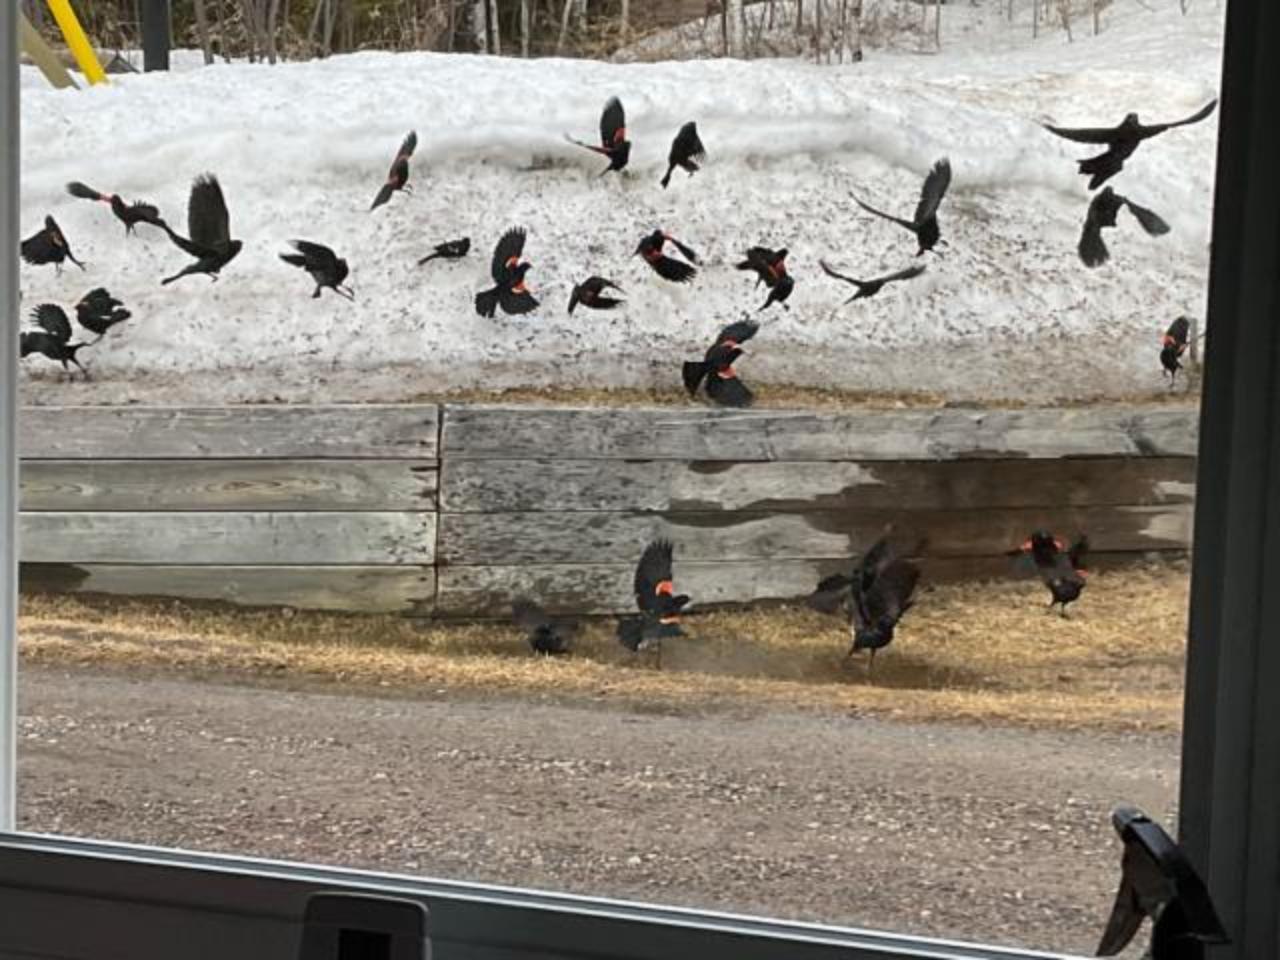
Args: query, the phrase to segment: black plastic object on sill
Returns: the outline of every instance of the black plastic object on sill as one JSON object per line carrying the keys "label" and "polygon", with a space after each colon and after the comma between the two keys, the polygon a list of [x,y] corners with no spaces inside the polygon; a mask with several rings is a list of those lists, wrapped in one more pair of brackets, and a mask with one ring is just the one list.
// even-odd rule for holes
{"label": "black plastic object on sill", "polygon": [[340,893],[317,893],[308,898],[303,922],[304,926],[298,960],[431,960],[431,951],[427,928],[427,909],[413,900],[378,896]]}

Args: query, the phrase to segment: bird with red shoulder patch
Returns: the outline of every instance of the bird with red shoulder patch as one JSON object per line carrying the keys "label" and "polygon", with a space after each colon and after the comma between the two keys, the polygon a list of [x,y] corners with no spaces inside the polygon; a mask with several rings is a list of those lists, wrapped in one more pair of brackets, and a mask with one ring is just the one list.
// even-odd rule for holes
{"label": "bird with red shoulder patch", "polygon": [[529,313],[538,307],[539,301],[529,292],[524,279],[532,265],[522,258],[527,235],[524,228],[516,227],[508,230],[500,239],[495,248],[491,265],[491,275],[495,284],[493,288],[476,294],[474,301],[477,312],[481,317],[493,318],[499,307],[508,315],[521,315]]}
{"label": "bird with red shoulder patch", "polygon": [[565,139],[569,142],[606,157],[610,164],[600,173],[600,177],[610,172],[621,172],[628,164],[632,145],[627,136],[625,112],[619,97],[613,96],[608,99],[601,114],[600,125],[600,146],[596,146],[577,139],[565,133]]}

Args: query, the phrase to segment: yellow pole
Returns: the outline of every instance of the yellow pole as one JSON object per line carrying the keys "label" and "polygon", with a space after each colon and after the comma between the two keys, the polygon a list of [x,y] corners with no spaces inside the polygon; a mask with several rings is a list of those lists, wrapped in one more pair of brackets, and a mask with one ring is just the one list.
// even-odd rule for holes
{"label": "yellow pole", "polygon": [[92,85],[106,82],[106,75],[68,0],[47,0],[48,5],[72,54],[88,82]]}

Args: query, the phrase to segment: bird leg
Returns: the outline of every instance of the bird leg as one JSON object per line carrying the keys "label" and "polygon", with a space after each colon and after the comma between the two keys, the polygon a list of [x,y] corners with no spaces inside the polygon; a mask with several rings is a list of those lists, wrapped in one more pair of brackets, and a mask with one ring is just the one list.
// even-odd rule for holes
{"label": "bird leg", "polygon": [[355,301],[354,292],[347,288],[339,286],[334,288],[335,292],[353,302]]}
{"label": "bird leg", "polygon": [[317,285],[312,295],[312,299],[319,299],[321,295],[322,286]]}

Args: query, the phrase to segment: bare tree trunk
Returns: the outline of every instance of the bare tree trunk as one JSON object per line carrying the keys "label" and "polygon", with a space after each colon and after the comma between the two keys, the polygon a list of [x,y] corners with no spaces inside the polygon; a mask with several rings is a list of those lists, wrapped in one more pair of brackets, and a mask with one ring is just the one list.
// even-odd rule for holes
{"label": "bare tree trunk", "polygon": [[278,55],[276,36],[276,27],[280,6],[280,0],[269,0],[269,7],[266,25],[266,43],[268,62],[273,65],[277,63]]}
{"label": "bare tree trunk", "polygon": [[448,6],[447,25],[448,37],[446,47],[446,51],[450,53],[454,52],[455,48],[457,29],[457,0],[448,0]]}
{"label": "bare tree trunk", "polygon": [[214,60],[209,35],[209,28],[207,16],[203,0],[193,0],[194,13],[196,22],[198,39],[200,43],[205,65],[211,65]]}
{"label": "bare tree trunk", "polygon": [[256,62],[256,41],[257,37],[256,14],[256,0],[243,0],[242,7],[248,59],[250,63]]}
{"label": "bare tree trunk", "polygon": [[572,0],[564,0],[561,16],[561,22],[555,50],[556,55],[561,55],[566,42],[572,9]]}
{"label": "bare tree trunk", "polygon": [[1093,32],[1095,36],[1099,34],[1100,30],[1100,0],[1092,0]]}
{"label": "bare tree trunk", "polygon": [[824,0],[816,0],[815,13],[815,62],[822,63],[823,43],[823,26]]}
{"label": "bare tree trunk", "polygon": [[1007,18],[1011,23],[1014,18],[1014,0],[1008,0],[1007,11]]}
{"label": "bare tree trunk", "polygon": [[492,38],[493,46],[491,52],[495,55],[501,55],[502,51],[500,22],[498,0],[487,0],[487,4],[492,13]]}
{"label": "bare tree trunk", "polygon": [[730,53],[729,18],[729,7],[728,0],[721,0],[721,37],[722,43],[721,56],[728,57]]}
{"label": "bare tree trunk", "polygon": [[1032,0],[1033,10],[1033,38],[1038,37],[1040,13],[1040,0]]}
{"label": "bare tree trunk", "polygon": [[336,24],[336,15],[335,4],[338,0],[320,0],[324,8],[324,25],[322,49],[323,56],[328,57],[332,51],[333,34]]}
{"label": "bare tree trunk", "polygon": [[934,35],[936,49],[941,50],[941,10],[942,0],[935,0],[935,12]]}
{"label": "bare tree trunk", "polygon": [[1065,31],[1067,34],[1069,43],[1073,41],[1073,36],[1071,24],[1070,4],[1069,0],[1058,0],[1059,11]]}
{"label": "bare tree trunk", "polygon": [[804,17],[804,0],[797,0],[797,12],[796,29],[797,33],[803,33]]}
{"label": "bare tree trunk", "polygon": [[521,56],[527,59],[529,55],[530,37],[530,27],[529,0],[520,0],[520,28]]}
{"label": "bare tree trunk", "polygon": [[621,40],[624,44],[628,41],[630,26],[630,9],[629,0],[621,0],[620,17]]}

